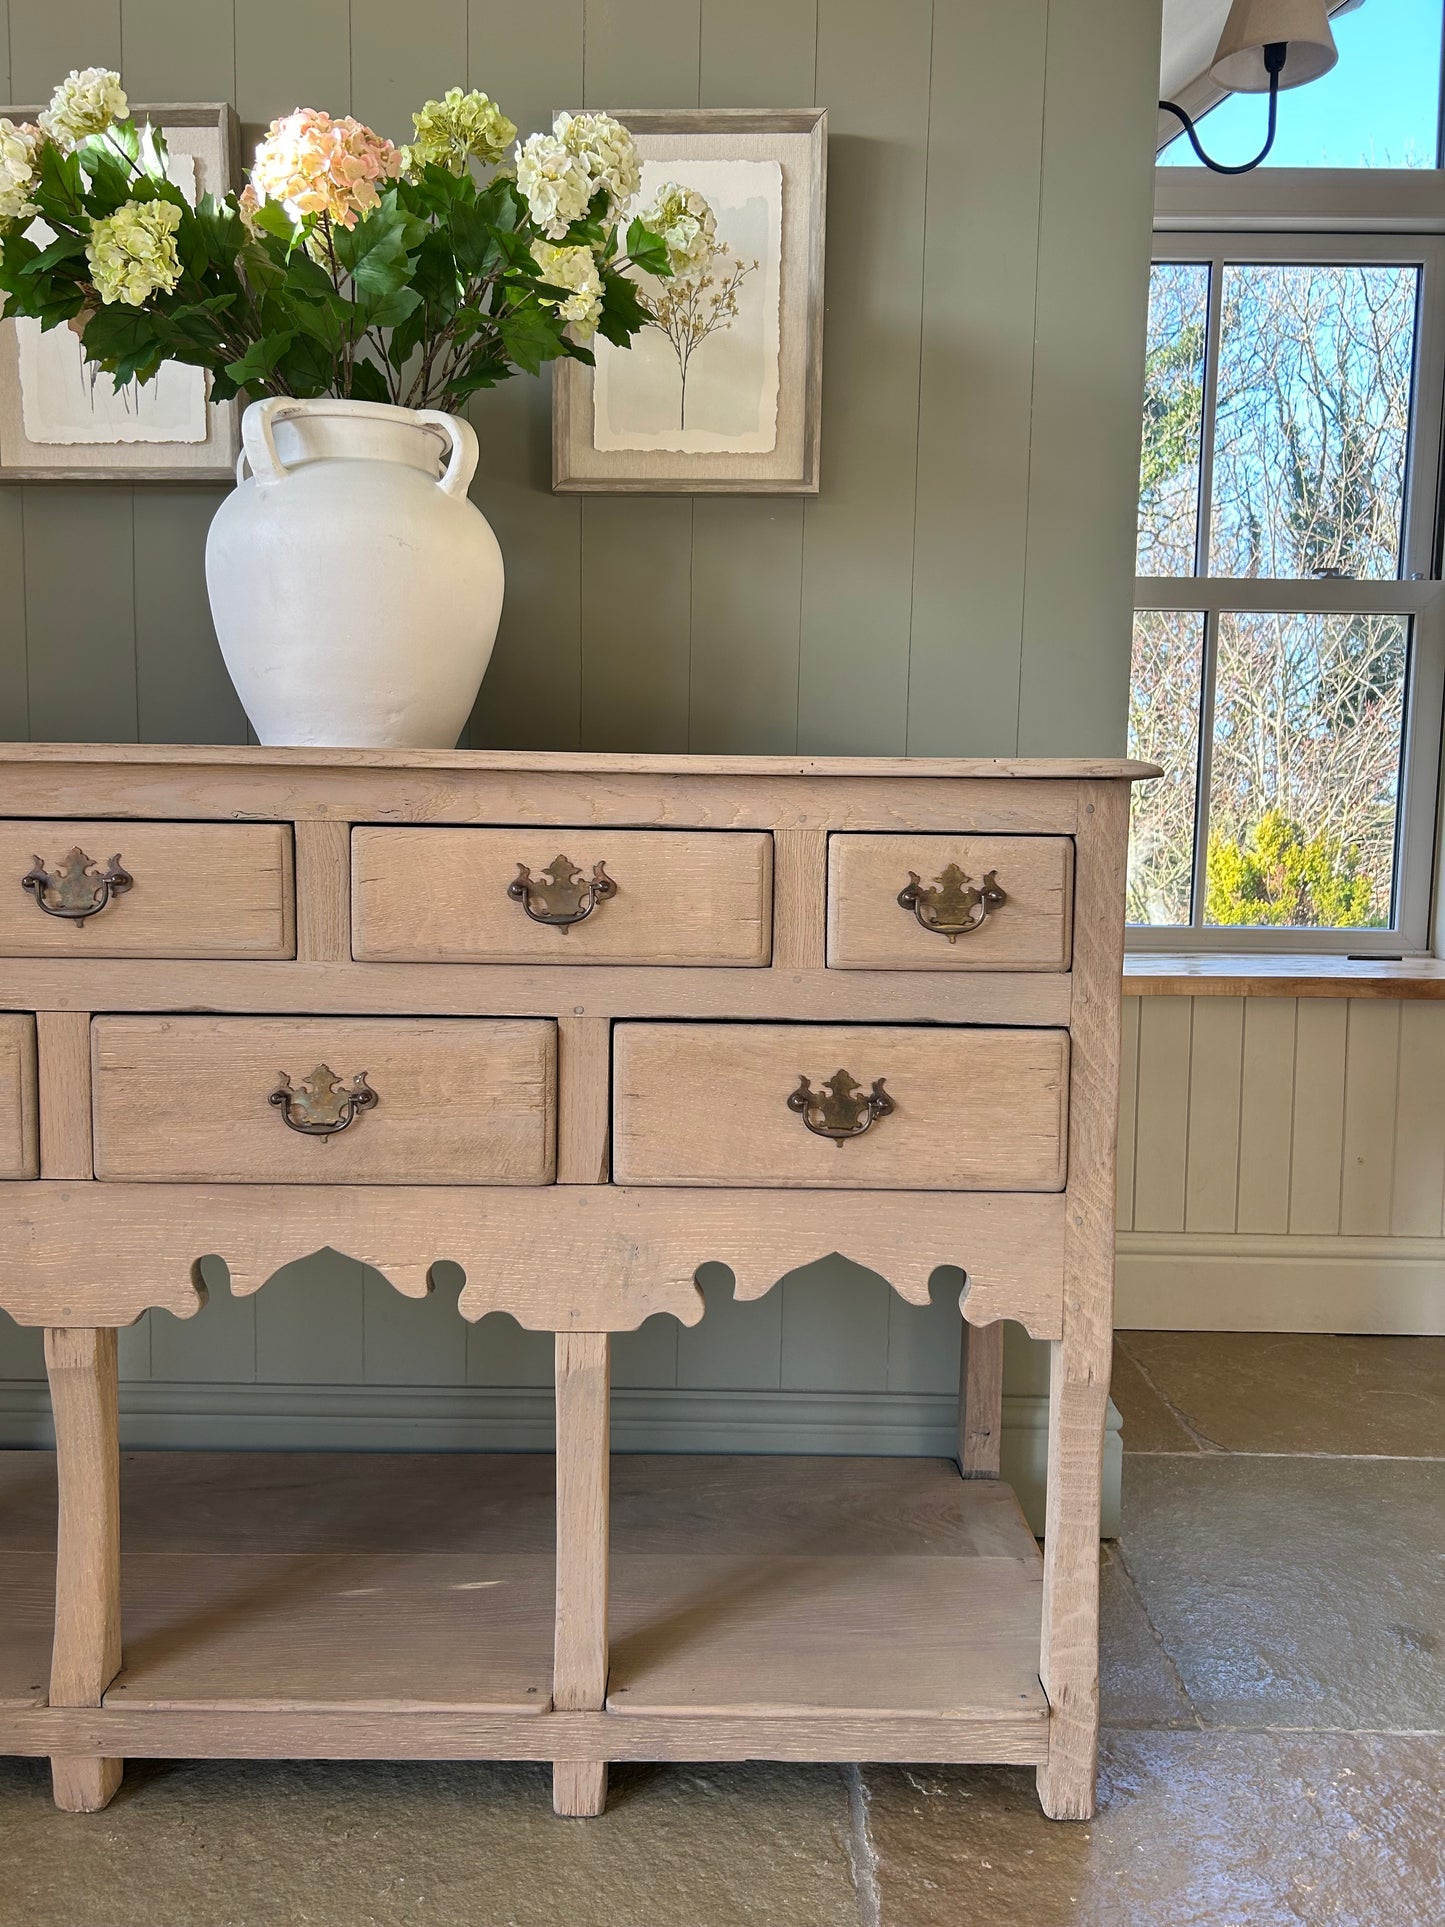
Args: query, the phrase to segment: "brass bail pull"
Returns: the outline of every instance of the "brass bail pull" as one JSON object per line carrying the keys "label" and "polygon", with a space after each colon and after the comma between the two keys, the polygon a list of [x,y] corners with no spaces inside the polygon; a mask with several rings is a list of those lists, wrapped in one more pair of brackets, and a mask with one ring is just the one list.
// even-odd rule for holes
{"label": "brass bail pull", "polygon": [[535,879],[527,865],[518,862],[516,878],[507,886],[507,897],[521,904],[528,918],[537,923],[564,930],[590,916],[597,906],[617,895],[618,885],[606,872],[604,861],[596,862],[589,879],[566,855],[560,855]]}
{"label": "brass bail pull", "polygon": [[104,910],[113,898],[131,889],[135,880],[121,865],[119,854],[110,857],[104,870],[77,846],[67,853],[53,874],[46,870],[42,856],[35,856],[31,870],[21,879],[21,887],[31,894],[42,912],[53,917],[80,923]]}
{"label": "brass bail pull", "polygon": [[815,1093],[807,1076],[801,1076],[797,1087],[786,1099],[789,1109],[800,1116],[810,1133],[832,1140],[841,1150],[842,1143],[865,1134],[878,1119],[892,1113],[897,1108],[886,1092],[883,1079],[876,1079],[866,1094],[848,1072],[840,1069]]}
{"label": "brass bail pull", "polygon": [[372,1108],[379,1103],[379,1094],[368,1085],[366,1071],[358,1072],[347,1085],[326,1064],[320,1064],[295,1088],[287,1073],[281,1073],[277,1086],[268,1094],[267,1103],[279,1109],[287,1128],[308,1136],[329,1138],[348,1128],[361,1111]]}
{"label": "brass bail pull", "polygon": [[998,885],[995,871],[989,870],[978,886],[957,864],[949,863],[930,885],[924,886],[918,873],[909,872],[909,882],[896,898],[899,906],[911,912],[924,930],[945,936],[950,944],[982,927],[990,912],[1008,902],[1006,892]]}

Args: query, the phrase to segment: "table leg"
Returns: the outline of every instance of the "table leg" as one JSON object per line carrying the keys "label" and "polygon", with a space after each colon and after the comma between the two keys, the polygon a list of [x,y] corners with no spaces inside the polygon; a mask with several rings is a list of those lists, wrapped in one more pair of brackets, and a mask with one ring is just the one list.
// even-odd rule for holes
{"label": "table leg", "polygon": [[[52,1706],[97,1707],[121,1665],[117,1333],[111,1328],[46,1328],[44,1344],[56,1438],[59,1497],[55,1621],[49,1697]],[[64,1811],[87,1812],[103,1809],[118,1788],[123,1770],[122,1760],[93,1756],[55,1756],[51,1762],[54,1803]]]}
{"label": "table leg", "polygon": [[[558,1711],[600,1711],[605,1707],[608,1666],[608,1580],[610,1337],[604,1333],[558,1333],[556,1339],[556,1607],[553,1704]],[[590,1817],[602,1812],[606,1800],[607,1766],[603,1760],[562,1760],[554,1762],[553,1811],[564,1817]]]}
{"label": "table leg", "polygon": [[977,1328],[964,1321],[960,1367],[958,1432],[960,1469],[964,1479],[998,1479],[1000,1472],[1003,1370],[1003,1321]]}

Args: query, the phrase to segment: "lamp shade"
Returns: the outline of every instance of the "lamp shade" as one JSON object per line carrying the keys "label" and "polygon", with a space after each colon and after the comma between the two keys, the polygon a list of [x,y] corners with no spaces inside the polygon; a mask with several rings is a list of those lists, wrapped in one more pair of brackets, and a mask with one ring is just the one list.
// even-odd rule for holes
{"label": "lamp shade", "polygon": [[1228,91],[1268,92],[1270,81],[1262,50],[1270,44],[1284,43],[1288,50],[1278,84],[1281,89],[1302,85],[1322,76],[1336,64],[1338,54],[1328,21],[1325,0],[1234,0],[1223,30],[1210,71],[1212,78]]}

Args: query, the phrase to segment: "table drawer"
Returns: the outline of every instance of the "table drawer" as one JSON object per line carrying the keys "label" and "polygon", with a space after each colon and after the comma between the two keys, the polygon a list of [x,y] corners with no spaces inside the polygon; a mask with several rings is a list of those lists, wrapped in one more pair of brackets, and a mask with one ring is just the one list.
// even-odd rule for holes
{"label": "table drawer", "polygon": [[[908,1189],[1051,1191],[1061,1189],[1065,1180],[1068,1033],[1048,1030],[789,1024],[626,1023],[614,1027],[614,1180],[619,1183]],[[865,1106],[877,1079],[882,1086],[871,1122]],[[856,1129],[846,1141],[822,1133]]]}
{"label": "table drawer", "polygon": [[34,1178],[39,1174],[36,1093],[36,1049],[34,1020],[30,1015],[0,1013],[0,1180]]}
{"label": "table drawer", "polygon": [[103,1016],[93,1022],[96,1177],[103,1179],[241,1182],[539,1185],[552,1182],[555,1162],[555,1025],[542,1020],[288,1018]]}
{"label": "table drawer", "polygon": [[289,825],[7,819],[0,823],[0,955],[31,956],[280,959],[295,955],[292,839]]}
{"label": "table drawer", "polygon": [[353,832],[353,955],[365,960],[438,962],[762,966],[770,959],[772,839],[765,833],[359,826]]}
{"label": "table drawer", "polygon": [[964,970],[1064,970],[1070,962],[1073,880],[1073,843],[1065,837],[836,834],[829,841],[828,965],[838,968]]}

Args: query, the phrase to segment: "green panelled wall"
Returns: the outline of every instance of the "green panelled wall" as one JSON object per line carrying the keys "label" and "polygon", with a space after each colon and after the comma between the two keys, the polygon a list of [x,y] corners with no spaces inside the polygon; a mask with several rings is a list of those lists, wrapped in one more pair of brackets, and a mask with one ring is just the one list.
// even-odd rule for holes
{"label": "green panelled wall", "polygon": [[[69,66],[114,63],[135,101],[233,99],[247,134],[299,102],[352,112],[401,139],[413,104],[459,80],[488,89],[527,131],[557,106],[826,105],[831,119],[822,493],[817,500],[552,497],[547,383],[518,381],[476,403],[483,464],[474,492],[504,546],[509,590],[498,647],[466,739],[475,746],[941,754],[1118,752],[1124,743],[1139,403],[1157,86],[1159,0],[662,0],[170,0],[0,0],[0,100],[37,100]],[[60,739],[245,741],[245,723],[213,646],[201,552],[215,490],[0,487],[0,736]],[[193,1327],[158,1318],[130,1336],[132,1377],[319,1386],[529,1384],[546,1375],[546,1348],[517,1331],[464,1333],[446,1299],[404,1306],[347,1260],[329,1260],[241,1305],[220,1293]],[[911,1313],[867,1277],[833,1268],[694,1332],[648,1328],[617,1346],[624,1385],[940,1396],[951,1380],[948,1313]],[[0,1372],[28,1376],[34,1348],[14,1338]]]}

